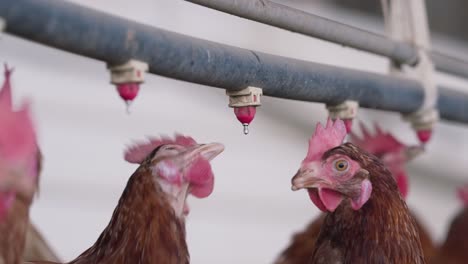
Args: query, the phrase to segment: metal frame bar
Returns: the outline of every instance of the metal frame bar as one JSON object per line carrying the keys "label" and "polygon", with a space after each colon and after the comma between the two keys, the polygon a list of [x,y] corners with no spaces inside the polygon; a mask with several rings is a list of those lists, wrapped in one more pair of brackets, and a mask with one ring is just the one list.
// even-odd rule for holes
{"label": "metal frame bar", "polygon": [[[196,38],[152,27],[61,0],[0,0],[0,15],[7,23],[6,32],[13,35],[66,51],[113,64],[122,63],[134,59],[147,62],[151,73],[185,81],[232,90],[238,90],[247,86],[262,87],[265,95],[288,99],[336,104],[348,99],[358,101],[362,107],[407,113],[417,110],[422,103],[424,94],[421,84],[412,80],[325,65],[248,50]],[[468,94],[440,87],[438,105],[442,119],[458,122],[468,123]]]}
{"label": "metal frame bar", "polygon": [[[280,28],[312,37],[317,38],[347,46],[389,58],[400,64],[407,64],[413,66],[418,63],[418,56],[417,49],[410,44],[394,41],[385,36],[334,21],[290,7],[267,0],[184,0],[186,1],[244,18]],[[441,52],[433,51],[431,55],[437,70],[466,78],[468,78],[468,62],[458,58],[442,54]]]}

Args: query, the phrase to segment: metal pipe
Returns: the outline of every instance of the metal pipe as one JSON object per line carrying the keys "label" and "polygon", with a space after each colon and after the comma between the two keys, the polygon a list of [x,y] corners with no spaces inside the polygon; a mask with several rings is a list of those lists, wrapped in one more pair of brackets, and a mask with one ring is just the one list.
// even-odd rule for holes
{"label": "metal pipe", "polygon": [[[264,95],[288,99],[336,104],[348,99],[356,100],[363,107],[406,113],[416,111],[423,101],[424,92],[421,85],[416,81],[360,71],[330,66],[257,52],[195,38],[130,21],[119,17],[61,0],[0,0],[0,14],[7,22],[6,32],[42,44],[109,63],[122,63],[132,58],[147,62],[152,73],[180,80],[233,90],[238,90],[249,85],[263,88]],[[441,88],[439,103],[441,117],[447,120],[468,123],[468,94]]]}
{"label": "metal pipe", "polygon": [[418,62],[418,55],[415,49],[409,44],[392,41],[383,36],[351,26],[337,22],[274,2],[266,0],[185,0],[187,1],[220,11],[266,24],[302,34],[340,44],[391,58],[399,63],[413,65]]}
{"label": "metal pipe", "polygon": [[[390,39],[385,36],[331,20],[309,13],[280,4],[267,0],[185,0],[187,1],[220,11],[280,28],[312,37],[321,39],[386,57],[400,64],[407,64],[413,66],[418,63],[418,54],[416,48],[410,44],[399,42]],[[445,55],[439,52],[432,52],[431,56],[434,61],[436,69],[448,73],[468,78],[468,62]]]}
{"label": "metal pipe", "polygon": [[463,59],[450,56],[441,53],[437,51],[432,51],[430,54],[436,69],[442,72],[443,72],[455,75],[460,77],[467,78],[468,78],[468,62]]}

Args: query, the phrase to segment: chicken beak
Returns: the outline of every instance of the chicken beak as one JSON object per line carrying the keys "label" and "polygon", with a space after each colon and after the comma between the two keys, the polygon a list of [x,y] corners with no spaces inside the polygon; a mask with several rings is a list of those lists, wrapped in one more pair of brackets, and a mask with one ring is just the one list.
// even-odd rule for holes
{"label": "chicken beak", "polygon": [[406,148],[405,150],[405,154],[406,160],[407,162],[411,161],[417,157],[425,152],[425,149],[423,145],[419,146],[411,146]]}
{"label": "chicken beak", "polygon": [[192,161],[199,155],[209,161],[213,160],[214,158],[224,151],[224,145],[220,143],[210,143],[208,144],[200,144],[193,147],[188,151],[185,155],[186,160],[191,161]]}
{"label": "chicken beak", "polygon": [[311,170],[304,170],[300,169],[292,179],[291,181],[292,185],[291,190],[295,191],[306,188],[317,188],[319,187],[319,183],[323,181],[315,175],[315,171],[313,169]]}

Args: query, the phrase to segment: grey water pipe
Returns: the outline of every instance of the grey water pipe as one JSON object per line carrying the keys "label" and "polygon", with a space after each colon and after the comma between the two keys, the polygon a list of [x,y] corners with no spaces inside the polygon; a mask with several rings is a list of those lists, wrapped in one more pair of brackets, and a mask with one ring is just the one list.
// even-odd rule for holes
{"label": "grey water pipe", "polygon": [[[130,59],[136,59],[147,62],[151,73],[176,79],[231,90],[238,90],[250,85],[263,88],[263,95],[288,99],[336,104],[348,99],[357,100],[362,107],[405,113],[416,111],[423,102],[424,93],[421,84],[413,80],[399,78],[378,74],[326,65],[263,53],[204,40],[146,25],[62,0],[0,0],[0,15],[7,23],[6,32],[15,36],[72,53],[113,64],[123,63]],[[440,96],[437,102],[442,119],[468,124],[468,94],[440,86]]]}

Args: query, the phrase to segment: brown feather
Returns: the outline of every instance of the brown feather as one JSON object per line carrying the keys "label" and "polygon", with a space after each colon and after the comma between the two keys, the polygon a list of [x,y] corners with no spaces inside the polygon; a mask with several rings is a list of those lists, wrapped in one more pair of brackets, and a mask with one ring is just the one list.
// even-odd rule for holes
{"label": "brown feather", "polygon": [[415,220],[416,225],[418,230],[422,248],[426,261],[428,264],[437,253],[438,252],[438,248],[436,244],[434,242],[432,237],[426,227],[424,226],[422,221],[418,218],[414,212],[411,213],[411,214]]}
{"label": "brown feather", "polygon": [[[299,264],[308,263],[312,255],[318,235],[326,215],[322,213],[315,219],[302,231],[297,233],[292,237],[290,245],[284,250],[275,262],[275,264]],[[414,212],[410,211],[410,213],[413,217],[415,219],[421,242],[423,252],[426,259],[428,262],[437,252],[437,248],[427,230],[421,223],[416,216]]]}

